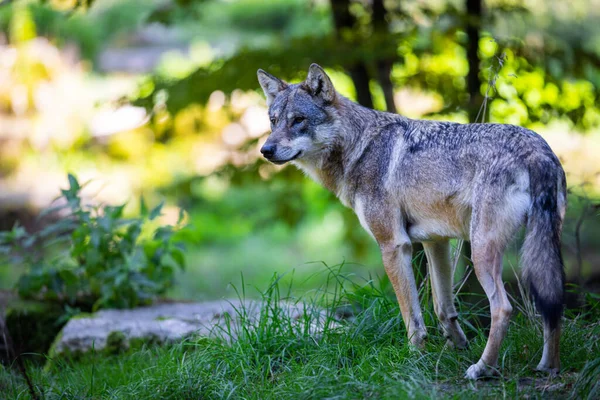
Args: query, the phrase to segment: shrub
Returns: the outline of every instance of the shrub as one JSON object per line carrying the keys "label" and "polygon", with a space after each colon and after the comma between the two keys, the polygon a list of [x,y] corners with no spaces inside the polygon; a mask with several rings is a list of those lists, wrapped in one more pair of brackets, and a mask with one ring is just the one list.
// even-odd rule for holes
{"label": "shrub", "polygon": [[[9,262],[24,266],[26,270],[17,283],[18,294],[24,298],[56,301],[71,307],[79,307],[86,310],[96,310],[100,308],[129,308],[149,303],[173,284],[176,268],[184,268],[183,245],[174,239],[175,226],[159,226],[146,239],[142,232],[149,223],[161,214],[162,204],[151,210],[147,208],[142,197],[141,204],[141,216],[137,218],[122,218],[125,204],[117,206],[96,206],[84,205],[80,196],[81,187],[73,175],[68,175],[70,188],[61,191],[59,205],[43,211],[39,217],[60,213],[60,217],[36,233],[29,233],[21,226],[17,225],[10,231],[0,233],[0,248],[9,255]],[[179,226],[182,219],[180,213]]]}

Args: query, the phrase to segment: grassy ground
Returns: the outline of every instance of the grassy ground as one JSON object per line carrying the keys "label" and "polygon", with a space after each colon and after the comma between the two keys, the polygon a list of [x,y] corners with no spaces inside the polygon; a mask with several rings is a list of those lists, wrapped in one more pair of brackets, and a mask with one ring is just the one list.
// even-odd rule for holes
{"label": "grassy ground", "polygon": [[[98,398],[130,399],[251,398],[255,399],[288,398],[515,398],[597,398],[600,394],[600,329],[598,300],[589,298],[586,313],[568,313],[563,322],[562,351],[563,374],[554,378],[532,371],[541,356],[541,325],[523,301],[514,301],[518,313],[514,316],[500,356],[500,378],[476,382],[464,381],[463,375],[468,366],[477,360],[484,347],[487,333],[481,321],[488,312],[484,299],[476,305],[459,302],[462,326],[470,340],[469,350],[458,351],[447,347],[437,329],[428,292],[423,290],[423,303],[429,338],[425,350],[415,350],[408,345],[396,302],[388,291],[371,282],[358,286],[337,272],[329,275],[328,285],[318,292],[313,292],[302,323],[295,328],[279,311],[278,300],[287,299],[288,290],[275,282],[262,295],[269,305],[259,321],[247,321],[246,328],[234,344],[215,339],[195,339],[165,348],[150,347],[134,352],[106,358],[93,357],[79,362],[58,362],[49,373],[40,366],[30,366],[29,373],[36,388],[45,399]],[[7,398],[29,398],[27,386],[17,373],[6,369],[0,372],[0,392]],[[327,330],[316,334],[311,327],[318,315],[314,310],[324,303],[328,304]]]}

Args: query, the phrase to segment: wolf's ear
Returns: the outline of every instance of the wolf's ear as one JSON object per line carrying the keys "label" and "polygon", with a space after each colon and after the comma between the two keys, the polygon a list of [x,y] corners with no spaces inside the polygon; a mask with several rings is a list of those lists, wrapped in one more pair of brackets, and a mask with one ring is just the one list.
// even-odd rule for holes
{"label": "wolf's ear", "polygon": [[323,69],[317,64],[313,63],[310,67],[305,83],[313,95],[321,98],[327,102],[334,102],[336,95],[336,91],[330,79]]}
{"label": "wolf's ear", "polygon": [[273,101],[279,92],[285,89],[288,85],[283,81],[277,78],[261,69],[260,68],[257,73],[258,80],[265,94],[266,98],[267,106],[270,106]]}

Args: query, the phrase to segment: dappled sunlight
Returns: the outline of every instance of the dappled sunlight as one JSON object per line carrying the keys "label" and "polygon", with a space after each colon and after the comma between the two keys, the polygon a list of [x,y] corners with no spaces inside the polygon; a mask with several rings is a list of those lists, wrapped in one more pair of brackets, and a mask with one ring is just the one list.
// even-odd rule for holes
{"label": "dappled sunlight", "polygon": [[106,107],[98,110],[90,121],[89,126],[90,132],[94,137],[108,136],[125,131],[133,130],[142,126],[147,122],[149,118],[144,108],[129,106],[118,107],[120,108]]}
{"label": "dappled sunlight", "polygon": [[557,123],[546,127],[541,127],[538,131],[548,142],[564,164],[569,185],[574,187],[585,185],[587,190],[597,194],[600,190],[600,135],[596,134],[582,134],[568,130],[568,123]]}
{"label": "dappled sunlight", "polygon": [[74,59],[72,52],[62,52],[45,39],[38,38],[16,46],[0,45],[0,106],[3,111],[0,115],[0,135],[3,139],[27,142],[40,151],[50,145],[65,149],[71,147],[82,134],[91,112],[94,100],[92,93],[85,89],[86,71],[82,63]]}
{"label": "dappled sunlight", "polygon": [[419,90],[408,88],[401,88],[395,92],[394,98],[402,114],[412,118],[418,118],[427,114],[439,112],[443,107],[443,97],[436,93],[429,93]]}

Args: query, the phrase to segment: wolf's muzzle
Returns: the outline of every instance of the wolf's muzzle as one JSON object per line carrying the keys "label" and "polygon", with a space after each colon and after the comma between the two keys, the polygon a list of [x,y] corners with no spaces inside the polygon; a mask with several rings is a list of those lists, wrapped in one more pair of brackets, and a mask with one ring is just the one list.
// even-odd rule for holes
{"label": "wolf's muzzle", "polygon": [[260,150],[260,151],[263,155],[265,158],[270,159],[273,157],[276,151],[276,145],[272,144],[264,144]]}

